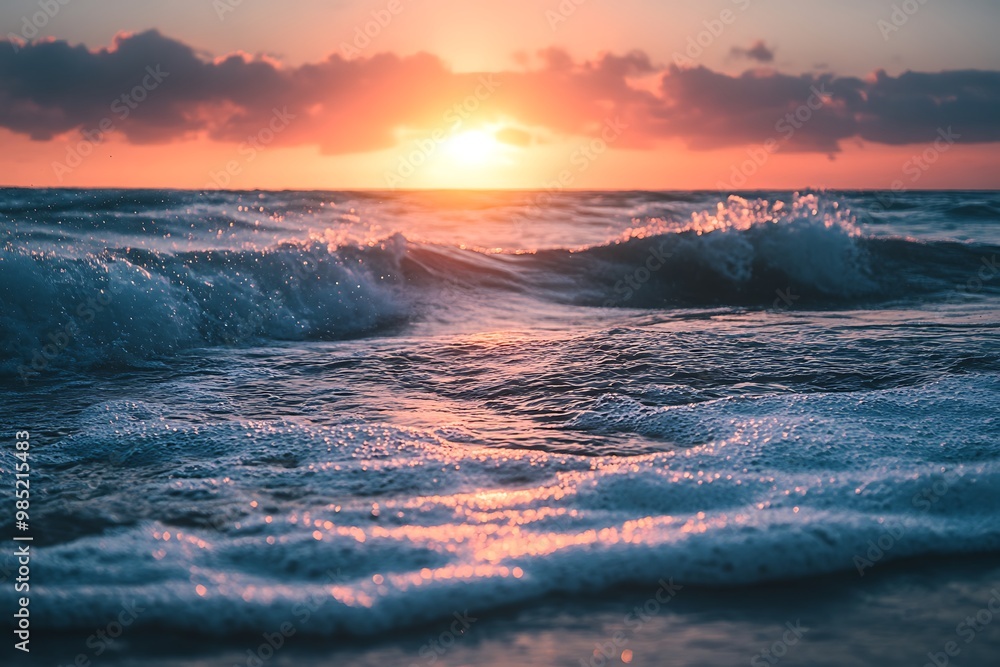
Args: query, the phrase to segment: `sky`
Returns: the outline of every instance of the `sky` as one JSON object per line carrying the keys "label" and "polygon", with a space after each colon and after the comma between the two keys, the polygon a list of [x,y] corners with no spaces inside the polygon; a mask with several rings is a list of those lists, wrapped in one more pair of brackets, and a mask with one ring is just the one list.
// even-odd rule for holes
{"label": "sky", "polygon": [[849,188],[879,189],[1000,188],[1000,4],[994,0],[675,0],[361,0],[280,2],[264,0],[5,0],[0,15],[0,185],[65,187],[83,186],[272,189],[538,188],[680,189]]}

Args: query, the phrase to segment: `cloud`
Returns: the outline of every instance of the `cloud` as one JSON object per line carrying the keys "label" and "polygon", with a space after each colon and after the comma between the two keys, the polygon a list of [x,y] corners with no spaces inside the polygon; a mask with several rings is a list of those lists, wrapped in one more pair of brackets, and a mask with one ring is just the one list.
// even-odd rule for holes
{"label": "cloud", "polygon": [[[606,121],[619,119],[628,127],[615,146],[644,148],[665,140],[679,140],[697,151],[781,139],[788,150],[834,154],[846,139],[896,145],[933,141],[939,129],[953,127],[962,142],[1000,142],[1000,71],[908,72],[895,77],[880,71],[865,79],[822,73],[791,75],[758,69],[734,76],[703,68],[659,67],[640,51],[579,62],[557,48],[540,52],[532,68],[491,73],[455,73],[435,56],[381,54],[349,61],[335,54],[321,62],[291,68],[269,59],[233,54],[212,60],[178,41],[153,31],[117,37],[109,48],[93,50],[59,41],[34,42],[15,51],[0,44],[0,126],[43,142],[98,127],[105,118],[131,143],[164,143],[200,135],[221,142],[241,142],[267,127],[277,107],[295,117],[274,143],[286,145],[314,145],[327,155],[393,148],[405,137],[490,123],[505,123],[533,136],[598,135]],[[122,117],[121,95],[130,95],[148,74],[148,68],[158,68],[167,75]],[[501,137],[512,144],[523,143],[524,135],[512,130]]]}
{"label": "cloud", "polygon": [[757,40],[749,48],[733,47],[730,52],[730,57],[747,59],[763,63],[771,63],[774,59],[774,50],[768,47],[763,40]]}

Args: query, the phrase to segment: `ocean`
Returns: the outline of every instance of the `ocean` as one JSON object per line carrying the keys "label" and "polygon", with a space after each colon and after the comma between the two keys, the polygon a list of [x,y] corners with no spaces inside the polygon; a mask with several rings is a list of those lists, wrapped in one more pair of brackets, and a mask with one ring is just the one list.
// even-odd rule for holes
{"label": "ocean", "polygon": [[[1000,194],[992,192],[348,192],[0,189],[0,403],[4,419],[2,535],[31,534],[30,615],[33,664],[208,665],[852,665],[995,664],[1000,647],[1000,400]],[[30,529],[15,525],[13,470],[30,462]],[[17,611],[15,542],[0,560],[4,614]],[[17,458],[15,432],[30,432],[30,456]]]}

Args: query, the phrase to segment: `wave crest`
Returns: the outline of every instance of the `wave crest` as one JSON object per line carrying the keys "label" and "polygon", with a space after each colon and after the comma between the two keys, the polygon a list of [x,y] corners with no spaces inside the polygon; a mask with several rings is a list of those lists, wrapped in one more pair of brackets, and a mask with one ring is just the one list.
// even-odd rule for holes
{"label": "wave crest", "polygon": [[[749,200],[736,196],[680,222],[651,218],[611,243],[575,249],[551,249],[519,253],[471,250],[461,246],[413,242],[398,234],[360,245],[322,236],[263,249],[231,249],[170,252],[120,247],[82,256],[0,248],[0,338],[6,351],[0,371],[28,373],[66,362],[127,364],[190,347],[249,344],[262,340],[323,340],[365,335],[403,322],[427,308],[446,305],[460,289],[478,303],[502,293],[517,293],[545,303],[634,308],[706,307],[849,308],[909,298],[962,297],[964,284],[981,273],[983,262],[995,268],[996,246],[862,236],[850,212],[836,202],[804,194],[786,201]],[[977,292],[997,292],[1000,282],[983,279],[977,282]]]}
{"label": "wave crest", "polygon": [[405,251],[405,239],[392,237],[370,247],[331,250],[322,244],[284,244],[268,250],[226,250],[167,254],[137,249],[119,249],[80,258],[62,257],[52,253],[33,253],[7,248],[0,251],[0,336],[7,354],[6,370],[29,374],[71,361],[87,364],[128,363],[190,347],[245,344],[262,339],[282,340],[335,339],[361,335],[405,319],[408,309],[397,293],[401,273],[399,263]]}

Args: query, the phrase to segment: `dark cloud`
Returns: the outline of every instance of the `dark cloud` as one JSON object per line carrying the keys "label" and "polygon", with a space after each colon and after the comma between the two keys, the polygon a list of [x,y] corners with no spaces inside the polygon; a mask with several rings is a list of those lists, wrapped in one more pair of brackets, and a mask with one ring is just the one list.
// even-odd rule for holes
{"label": "dark cloud", "polygon": [[652,113],[656,117],[650,132],[684,139],[690,147],[706,149],[776,139],[788,150],[835,153],[845,139],[860,138],[874,143],[896,145],[933,142],[942,130],[953,129],[959,143],[1000,142],[1000,76],[1000,72],[974,71],[951,71],[935,73],[906,73],[894,78],[881,71],[868,78],[840,77],[826,73],[793,76],[772,72],[748,72],[734,77],[703,68],[683,69],[673,67],[661,77],[662,105]]}
{"label": "dark cloud", "polygon": [[[733,76],[702,68],[658,67],[641,51],[578,62],[563,50],[549,49],[538,54],[537,68],[487,74],[453,72],[431,54],[400,57],[386,53],[348,61],[335,54],[322,62],[295,67],[239,54],[211,60],[184,44],[153,31],[118,37],[109,48],[93,51],[56,40],[23,45],[17,52],[0,44],[0,126],[42,141],[75,131],[87,131],[107,120],[132,143],[161,143],[201,134],[217,141],[239,142],[267,127],[278,108],[295,117],[274,141],[286,145],[317,145],[324,153],[351,153],[396,146],[402,127],[418,133],[482,122],[514,119],[525,131],[583,135],[598,133],[607,121],[618,119],[628,127],[615,146],[648,147],[663,139],[680,139],[693,149],[710,149],[778,139],[790,150],[835,153],[845,139],[895,145],[933,141],[940,130],[951,126],[962,142],[1000,142],[1000,73],[986,71],[908,72],[894,78],[882,71],[864,79],[820,73],[793,76],[760,69]],[[126,118],[122,99],[152,81],[150,71],[164,73],[154,88],[137,91],[146,100],[129,104]],[[503,138],[517,144],[524,137],[510,132]]]}
{"label": "dark cloud", "polygon": [[774,59],[774,50],[768,47],[763,40],[756,40],[749,48],[733,47],[730,52],[730,55],[735,58],[742,58],[764,63],[771,63]]}

